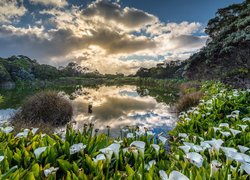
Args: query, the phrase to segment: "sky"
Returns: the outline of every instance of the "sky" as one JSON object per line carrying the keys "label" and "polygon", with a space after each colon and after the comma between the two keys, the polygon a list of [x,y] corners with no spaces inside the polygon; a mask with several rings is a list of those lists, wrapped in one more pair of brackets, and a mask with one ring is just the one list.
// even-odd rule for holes
{"label": "sky", "polygon": [[0,0],[0,57],[8,57],[12,55],[25,55],[43,64],[49,64],[57,67],[73,61],[92,70],[97,70],[101,73],[116,73],[133,74],[141,67],[149,68],[154,66],[158,63],[176,60],[184,60],[204,46],[208,38],[204,31],[208,20],[214,17],[218,8],[222,8],[234,3],[240,3],[244,0],[131,0],[26,0]]}

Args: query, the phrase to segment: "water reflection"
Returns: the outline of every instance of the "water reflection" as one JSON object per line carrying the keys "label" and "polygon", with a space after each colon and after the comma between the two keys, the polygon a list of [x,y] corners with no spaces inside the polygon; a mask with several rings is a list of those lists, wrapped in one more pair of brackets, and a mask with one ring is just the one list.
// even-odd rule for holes
{"label": "water reflection", "polygon": [[[72,103],[74,108],[74,115],[73,120],[77,121],[76,128],[82,128],[85,123],[89,123],[91,122],[95,124],[95,128],[99,128],[100,130],[105,129],[107,125],[111,127],[112,134],[118,133],[120,129],[126,126],[142,126],[152,130],[156,133],[163,131],[167,131],[171,129],[175,126],[176,120],[175,114],[171,113],[171,109],[169,105],[162,103],[156,101],[155,97],[150,96],[151,90],[150,92],[146,89],[142,89],[135,86],[127,85],[122,86],[100,86],[96,88],[91,88],[78,86],[73,91],[69,92],[61,90],[68,93],[68,97],[72,99]],[[2,124],[16,111],[13,109],[8,109],[4,110],[0,110],[0,124]],[[14,108],[18,103],[18,106],[22,106],[20,102],[16,102]]]}
{"label": "water reflection", "polygon": [[[119,87],[113,86],[102,86],[97,89],[83,88],[79,91],[82,93],[76,92],[75,95],[75,99],[73,100],[74,110],[74,118],[77,122],[77,128],[81,128],[84,123],[94,122],[96,127],[100,129],[105,129],[108,124],[113,130],[119,131],[120,128],[127,126],[134,126],[138,125],[141,126],[146,127],[155,131],[166,130],[164,131],[171,129],[175,124],[175,115],[170,113],[170,107],[163,103],[158,103],[155,98],[145,94],[149,93],[147,90],[143,92],[143,96],[140,96],[137,90],[136,86],[123,86]],[[90,115],[88,112],[88,106],[92,104],[92,112]]]}

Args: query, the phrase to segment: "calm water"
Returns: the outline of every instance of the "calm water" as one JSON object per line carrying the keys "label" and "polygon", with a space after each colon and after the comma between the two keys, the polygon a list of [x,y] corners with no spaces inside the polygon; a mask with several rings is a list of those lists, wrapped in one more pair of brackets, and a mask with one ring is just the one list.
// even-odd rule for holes
{"label": "calm water", "polygon": [[[126,126],[137,126],[146,127],[156,132],[171,130],[175,126],[176,120],[175,113],[174,115],[169,104],[164,102],[159,102],[159,95],[153,96],[154,92],[147,89],[141,89],[135,86],[127,85],[122,86],[101,86],[94,88],[84,87],[78,86],[71,90],[62,90],[71,99],[74,109],[74,119],[77,123],[75,128],[79,128],[83,127],[84,123],[89,123],[91,122],[95,124],[95,128],[102,130],[106,129],[106,126],[110,126],[113,133],[118,133],[120,129]],[[5,96],[9,98],[9,102],[5,102],[0,110],[0,119],[2,122],[11,116],[21,104],[24,97],[19,99],[19,95],[14,93],[14,92]],[[165,92],[161,96],[167,97],[173,95]],[[89,105],[92,105],[92,113],[87,112]],[[34,93],[32,92],[26,92],[27,96]]]}

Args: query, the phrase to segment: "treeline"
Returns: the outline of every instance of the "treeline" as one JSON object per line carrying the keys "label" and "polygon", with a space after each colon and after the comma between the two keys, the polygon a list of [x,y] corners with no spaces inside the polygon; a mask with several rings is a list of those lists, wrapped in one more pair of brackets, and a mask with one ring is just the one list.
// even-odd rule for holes
{"label": "treeline", "polygon": [[175,77],[184,78],[195,80],[200,79],[209,80],[213,79],[220,80],[226,83],[232,83],[237,85],[235,86],[243,86],[250,83],[250,0],[247,0],[239,4],[234,4],[224,8],[218,9],[215,17],[209,20],[205,31],[209,37],[206,46],[186,60],[182,62],[169,62],[165,64],[158,64],[158,66],[150,69],[142,68],[137,72],[137,76],[144,77],[169,78]]}
{"label": "treeline", "polygon": [[31,81],[35,79],[44,80],[50,80],[55,79],[61,77],[102,77],[102,75],[97,71],[93,72],[86,68],[80,66],[76,63],[75,62],[71,62],[66,66],[57,68],[53,66],[45,64],[40,64],[35,60],[33,60],[26,56],[20,55],[18,56],[12,56],[8,58],[0,58],[0,83],[10,81],[15,81],[20,80]]}

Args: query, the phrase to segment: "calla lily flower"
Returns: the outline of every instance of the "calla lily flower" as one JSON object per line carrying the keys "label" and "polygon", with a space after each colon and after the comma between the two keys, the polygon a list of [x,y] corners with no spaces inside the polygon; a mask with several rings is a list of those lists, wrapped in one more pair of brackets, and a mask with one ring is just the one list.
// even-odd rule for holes
{"label": "calla lily flower", "polygon": [[222,166],[222,162],[221,164],[218,160],[213,160],[211,163],[211,175],[212,175],[219,170],[219,168],[223,167]]}
{"label": "calla lily flower", "polygon": [[0,161],[1,163],[4,159],[4,156],[0,156]]}
{"label": "calla lily flower", "polygon": [[219,130],[220,132],[221,128],[213,127],[214,131],[215,132]]}
{"label": "calla lily flower", "polygon": [[198,145],[194,145],[192,148],[195,152],[199,152],[203,150],[203,148],[202,147]]}
{"label": "calla lily flower", "polygon": [[244,170],[249,176],[250,174],[250,164],[248,163],[242,163],[241,167],[240,168]]}
{"label": "calla lily flower", "polygon": [[235,137],[236,135],[241,133],[241,131],[230,128],[230,130]]}
{"label": "calla lily flower", "polygon": [[213,138],[212,140],[208,141],[204,141],[204,142],[209,144],[218,151],[219,151],[219,150],[221,146],[224,142],[223,140],[219,139],[215,139]]}
{"label": "calla lily flower", "polygon": [[135,131],[136,135],[139,136],[143,136],[145,133],[146,132],[140,131]]}
{"label": "calla lily flower", "polygon": [[123,154],[126,154],[124,153],[129,152],[129,148],[123,148]]}
{"label": "calla lily flower", "polygon": [[200,145],[204,150],[207,149],[211,148],[211,145],[210,144],[205,142],[201,142],[201,145]]}
{"label": "calla lily flower", "polygon": [[30,129],[24,129],[24,131],[19,133],[14,137],[16,138],[20,137],[18,138],[27,137],[28,136],[29,130]]}
{"label": "calla lily flower", "polygon": [[239,162],[244,163],[250,163],[250,156],[243,153],[235,153],[233,157],[233,159]]}
{"label": "calla lily flower", "polygon": [[156,144],[151,144],[151,146],[155,149],[157,156],[159,154],[160,146]]}
{"label": "calla lily flower", "polygon": [[189,146],[191,149],[194,145],[194,143],[184,142],[183,143],[185,146]]}
{"label": "calla lily flower", "polygon": [[40,147],[34,150],[34,155],[35,153],[36,158],[40,158],[38,157],[48,148],[46,147]]}
{"label": "calla lily flower", "polygon": [[149,171],[152,166],[156,164],[156,161],[154,160],[153,160],[149,161],[149,163],[145,166],[145,170],[146,169]]}
{"label": "calla lily flower", "polygon": [[250,149],[250,148],[249,148],[245,146],[238,145],[238,147],[241,153],[244,153]]}
{"label": "calla lily flower", "polygon": [[80,144],[75,144],[70,147],[70,153],[71,155],[77,153],[82,150],[86,148],[86,145],[83,145],[83,143],[78,143]]}
{"label": "calla lily flower", "polygon": [[239,125],[237,126],[241,127],[241,128],[244,132],[245,130],[248,126],[249,125]]}
{"label": "calla lily flower", "polygon": [[187,121],[191,121],[191,119],[187,117],[187,118],[184,119]]}
{"label": "calla lily flower", "polygon": [[168,176],[164,170],[160,170],[159,173],[161,180],[168,180]]}
{"label": "calla lily flower", "polygon": [[188,180],[190,179],[183,174],[177,171],[172,171],[169,176],[169,180]]}
{"label": "calla lily flower", "polygon": [[130,144],[130,148],[131,147],[135,146],[141,154],[142,157],[144,157],[145,143],[146,142],[140,141],[134,141]]}
{"label": "calla lily flower", "polygon": [[134,134],[132,133],[128,133],[127,136],[127,138],[134,138]]}
{"label": "calla lily flower", "polygon": [[246,117],[241,120],[245,121],[250,121],[250,117]]}
{"label": "calla lily flower", "polygon": [[106,158],[104,154],[99,154],[95,157],[97,158],[93,158],[93,160],[96,164],[98,161],[106,160]]}
{"label": "calla lily flower", "polygon": [[228,137],[232,134],[229,132],[220,131],[220,132],[223,136]]}
{"label": "calla lily flower", "polygon": [[187,138],[189,136],[185,133],[179,133],[178,136],[183,138]]}
{"label": "calla lily flower", "polygon": [[183,150],[186,154],[190,151],[191,147],[187,146],[179,146],[179,148]]}
{"label": "calla lily flower", "polygon": [[32,128],[32,130],[31,131],[33,135],[35,135],[39,128]]}
{"label": "calla lily flower", "polygon": [[156,134],[151,131],[147,131],[147,135],[150,136],[154,136]]}
{"label": "calla lily flower", "polygon": [[113,153],[113,150],[109,148],[105,148],[98,150],[107,156],[105,157],[110,161],[112,157]]}
{"label": "calla lily flower", "polygon": [[229,147],[221,147],[222,151],[224,152],[227,157],[232,158],[232,157],[236,152],[237,154],[237,149]]}
{"label": "calla lily flower", "polygon": [[168,139],[162,136],[159,136],[159,140],[163,143],[163,146],[166,142],[167,140]]}
{"label": "calla lily flower", "polygon": [[111,149],[115,155],[116,159],[120,158],[119,157],[120,144],[114,143],[110,145],[106,148],[108,148]]}
{"label": "calla lily flower", "polygon": [[186,158],[193,164],[199,168],[201,167],[204,159],[203,158],[199,153],[193,152],[188,153],[186,154]]}
{"label": "calla lily flower", "polygon": [[231,114],[234,114],[239,115],[240,111],[238,110],[234,110],[236,111],[231,112]]}
{"label": "calla lily flower", "polygon": [[10,127],[7,127],[3,128],[3,132],[7,134],[8,134],[13,131],[14,128],[9,126]]}
{"label": "calla lily flower", "polygon": [[45,177],[47,177],[51,174],[56,172],[59,168],[57,167],[58,168],[50,167],[49,169],[45,169],[44,172]]}
{"label": "calla lily flower", "polygon": [[221,127],[225,127],[229,128],[229,124],[227,123],[222,123],[218,126]]}

